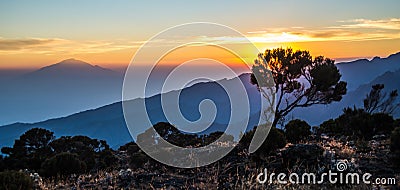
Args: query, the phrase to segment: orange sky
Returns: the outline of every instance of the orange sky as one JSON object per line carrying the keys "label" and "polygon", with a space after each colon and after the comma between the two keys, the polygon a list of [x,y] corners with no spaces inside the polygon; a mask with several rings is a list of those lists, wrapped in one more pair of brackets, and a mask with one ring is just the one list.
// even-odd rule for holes
{"label": "orange sky", "polygon": [[[352,58],[365,57],[370,58],[375,56],[386,57],[391,54],[400,51],[400,39],[389,39],[385,40],[353,41],[329,41],[307,42],[295,42],[273,43],[254,43],[259,50],[281,47],[291,47],[294,49],[302,49],[309,50],[314,56],[323,55],[332,58]],[[83,60],[93,64],[97,64],[109,68],[125,66],[130,62],[137,48],[128,48],[124,49],[103,52],[83,53],[40,53],[34,52],[8,53],[0,53],[1,69],[8,68],[16,69],[19,68],[36,68],[59,62],[59,61],[70,58],[74,58]],[[168,56],[164,63],[181,63],[189,60],[197,56],[211,58],[228,64],[237,63],[239,62],[227,52],[218,48],[200,47],[196,47],[184,48]],[[256,57],[257,52],[244,52],[248,57],[244,58],[251,61]]]}
{"label": "orange sky", "polygon": [[[259,50],[281,47],[291,47],[294,49],[302,49],[309,50],[314,56],[323,55],[332,58],[356,58],[363,57],[370,58],[375,56],[386,57],[391,54],[400,51],[400,39],[387,39],[385,40],[353,41],[328,41],[306,42],[263,43],[254,43]],[[10,68],[14,69],[23,68],[36,68],[59,62],[59,61],[70,58],[74,58],[83,60],[93,64],[97,64],[106,67],[112,68],[126,66],[131,60],[137,49],[136,47],[103,52],[83,53],[40,53],[34,52],[8,53],[0,52],[0,58],[1,62],[0,69]],[[167,60],[163,60],[164,63],[181,63],[189,60],[197,56],[215,59],[227,64],[238,63],[238,61],[224,50],[216,48],[202,47],[196,47],[184,48],[168,56]],[[257,52],[245,52],[247,60],[252,61],[256,56]]]}
{"label": "orange sky", "polygon": [[[329,2],[321,1],[302,1],[290,0],[269,2],[265,1],[240,2],[207,0],[196,2],[184,3],[180,1],[171,0],[166,3],[162,1],[156,3],[133,1],[125,1],[117,3],[104,1],[95,3],[91,2],[47,1],[48,2],[24,1],[18,2],[8,1],[0,2],[0,69],[13,68],[34,69],[59,62],[65,59],[73,58],[82,60],[93,64],[111,68],[127,66],[138,48],[154,35],[170,27],[185,23],[204,21],[222,24],[231,27],[246,36],[261,52],[268,48],[289,47],[296,49],[309,50],[313,56],[322,55],[332,58],[370,58],[376,56],[385,57],[400,50],[400,14],[398,10],[400,2],[396,0],[380,1],[349,1],[341,0]],[[178,63],[189,59],[200,52],[204,56],[210,56],[230,65],[236,61],[222,52],[198,48],[191,48],[182,53],[169,58],[168,62]],[[240,46],[243,40],[241,36],[192,36],[193,40],[213,44],[231,44],[231,46]],[[251,61],[257,56],[257,52],[242,49],[240,53],[245,55],[245,59]],[[160,41],[160,47],[170,42],[172,41]],[[181,7],[178,12],[175,7]]]}

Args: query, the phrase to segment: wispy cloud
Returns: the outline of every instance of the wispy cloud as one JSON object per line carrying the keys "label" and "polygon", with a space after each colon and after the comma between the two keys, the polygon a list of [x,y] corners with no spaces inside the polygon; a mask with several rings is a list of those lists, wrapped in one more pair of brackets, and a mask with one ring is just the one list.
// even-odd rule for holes
{"label": "wispy cloud", "polygon": [[0,54],[17,54],[22,53],[45,54],[58,54],[62,53],[67,54],[95,53],[99,53],[139,47],[145,41],[130,42],[121,40],[113,41],[78,41],[56,38],[34,38],[14,39],[10,39],[0,38]]}
{"label": "wispy cloud", "polygon": [[329,28],[346,28],[359,29],[364,28],[377,29],[396,30],[400,30],[400,18],[392,18],[388,19],[375,20],[363,19],[354,19],[350,20],[338,21],[340,23],[344,23],[339,26],[332,26]]}
{"label": "wispy cloud", "polygon": [[296,32],[292,32],[292,34],[303,36],[307,36],[307,41],[362,41],[377,40],[392,39],[396,39],[400,38],[400,32],[394,32],[376,31],[364,32],[356,30],[334,29],[329,29],[327,30],[304,30]]}
{"label": "wispy cloud", "polygon": [[23,39],[6,39],[0,38],[0,51],[12,51],[21,50],[27,48],[39,47],[44,46],[51,44],[52,44],[65,40],[57,39],[43,39],[39,38]]}
{"label": "wispy cloud", "polygon": [[248,43],[248,41],[255,43],[278,43],[283,42],[304,41],[308,41],[307,36],[298,35],[296,34],[292,34],[289,32],[272,33],[256,32],[251,32],[247,34],[249,35],[243,36],[229,36],[211,37],[203,36],[198,38],[197,40],[199,41],[216,44],[223,44]]}
{"label": "wispy cloud", "polygon": [[[334,41],[363,41],[393,39],[400,39],[400,18],[391,18],[389,19],[374,20],[364,19],[355,19],[342,21],[338,21],[336,25],[316,28],[311,28],[300,26],[295,26],[283,28],[271,28],[245,32],[245,37],[241,36],[174,36],[167,39],[159,39],[146,45],[161,47],[162,46],[173,47],[180,44],[187,43],[196,42],[212,44],[234,44],[247,43],[249,39],[252,43],[274,43],[301,42]],[[104,40],[90,41],[80,41],[56,38],[36,38],[14,39],[6,39],[0,37],[0,54],[18,54],[25,53],[48,54],[75,54],[98,53],[137,48],[147,41],[138,41],[116,40],[108,41]]]}
{"label": "wispy cloud", "polygon": [[364,41],[373,40],[396,39],[400,39],[400,18],[391,18],[389,19],[376,20],[362,19],[355,19],[342,21],[338,21],[337,25],[318,28],[297,27],[277,28],[255,31],[250,31],[246,33],[248,38],[255,42],[263,42],[267,43],[282,42],[301,42],[324,41]]}

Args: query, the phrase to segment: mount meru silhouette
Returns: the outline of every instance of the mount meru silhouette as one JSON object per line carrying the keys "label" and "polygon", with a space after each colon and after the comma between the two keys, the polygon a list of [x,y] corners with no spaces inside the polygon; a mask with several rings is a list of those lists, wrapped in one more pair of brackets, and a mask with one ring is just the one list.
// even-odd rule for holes
{"label": "mount meru silhouette", "polygon": [[109,104],[117,101],[121,99],[121,94],[123,74],[78,60],[72,59],[68,59],[50,66],[44,67],[38,70],[14,77],[4,81],[0,81],[0,85],[2,92],[0,95],[0,116],[0,124],[4,124],[18,122],[27,122],[38,121],[72,114],[81,111]]}

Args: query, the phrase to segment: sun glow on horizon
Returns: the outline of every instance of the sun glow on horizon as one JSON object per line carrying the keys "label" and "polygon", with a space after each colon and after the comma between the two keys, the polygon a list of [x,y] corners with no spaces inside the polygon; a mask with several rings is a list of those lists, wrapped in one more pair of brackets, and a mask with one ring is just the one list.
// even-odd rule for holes
{"label": "sun glow on horizon", "polygon": [[[371,57],[378,56],[385,57],[391,54],[400,51],[398,44],[400,44],[400,25],[399,18],[371,20],[365,19],[354,19],[337,21],[335,25],[316,28],[298,27],[276,28],[271,28],[268,30],[258,30],[245,32],[245,38],[241,36],[193,36],[189,39],[184,37],[180,40],[202,42],[206,45],[199,45],[197,50],[187,50],[183,53],[169,58],[167,63],[172,64],[180,63],[192,55],[196,55],[200,52],[205,54],[201,56],[211,56],[224,62],[232,64],[239,63],[235,59],[227,58],[225,54],[218,51],[210,50],[206,48],[208,44],[222,45],[230,47],[234,47],[244,55],[245,62],[253,62],[258,53],[262,53],[267,49],[271,49],[281,47],[285,48],[290,47],[294,49],[308,50],[313,56],[322,55],[332,58]],[[58,38],[5,38],[0,36],[0,69],[37,68],[48,65],[67,58],[73,57],[79,59],[85,60],[93,64],[101,64],[110,67],[123,67],[128,65],[136,51],[147,41],[145,40],[136,40],[136,41],[124,39],[104,40],[77,40]],[[161,40],[155,45],[161,47],[167,45],[173,47],[172,44],[177,43],[179,39],[169,39]],[[258,52],[242,47],[249,40],[258,48]],[[146,64],[145,60],[141,63]]]}

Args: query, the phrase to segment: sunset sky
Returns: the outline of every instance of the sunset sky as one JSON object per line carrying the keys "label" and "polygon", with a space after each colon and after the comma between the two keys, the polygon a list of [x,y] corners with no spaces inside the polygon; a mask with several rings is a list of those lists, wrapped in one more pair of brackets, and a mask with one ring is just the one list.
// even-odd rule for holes
{"label": "sunset sky", "polygon": [[[243,34],[262,51],[268,48],[285,47],[290,46],[295,49],[307,49],[314,55],[323,55],[340,60],[347,60],[363,57],[369,58],[375,56],[385,57],[400,50],[400,1],[396,0],[388,1],[371,1],[367,0],[351,1],[342,0],[328,1],[307,0],[301,1],[296,0],[288,1],[215,1],[211,0],[193,1],[107,1],[103,0],[89,1],[25,1],[0,1],[0,69],[37,68],[58,62],[64,59],[73,58],[79,59],[109,68],[125,66],[129,63],[137,49],[150,38],[165,29],[177,25],[190,22],[210,22],[222,24],[234,28]],[[222,36],[218,37],[194,36],[195,40],[218,44],[219,43],[240,44],[241,39],[237,36]],[[186,58],[179,56],[170,57],[168,62],[182,62]],[[198,51],[202,48],[192,48],[186,50],[185,55],[189,55],[194,51]],[[256,56],[256,52],[247,52],[248,60]],[[224,60],[224,54],[221,53],[220,59],[227,62],[235,62],[228,59]],[[213,56],[217,57],[220,55],[214,51]]]}

